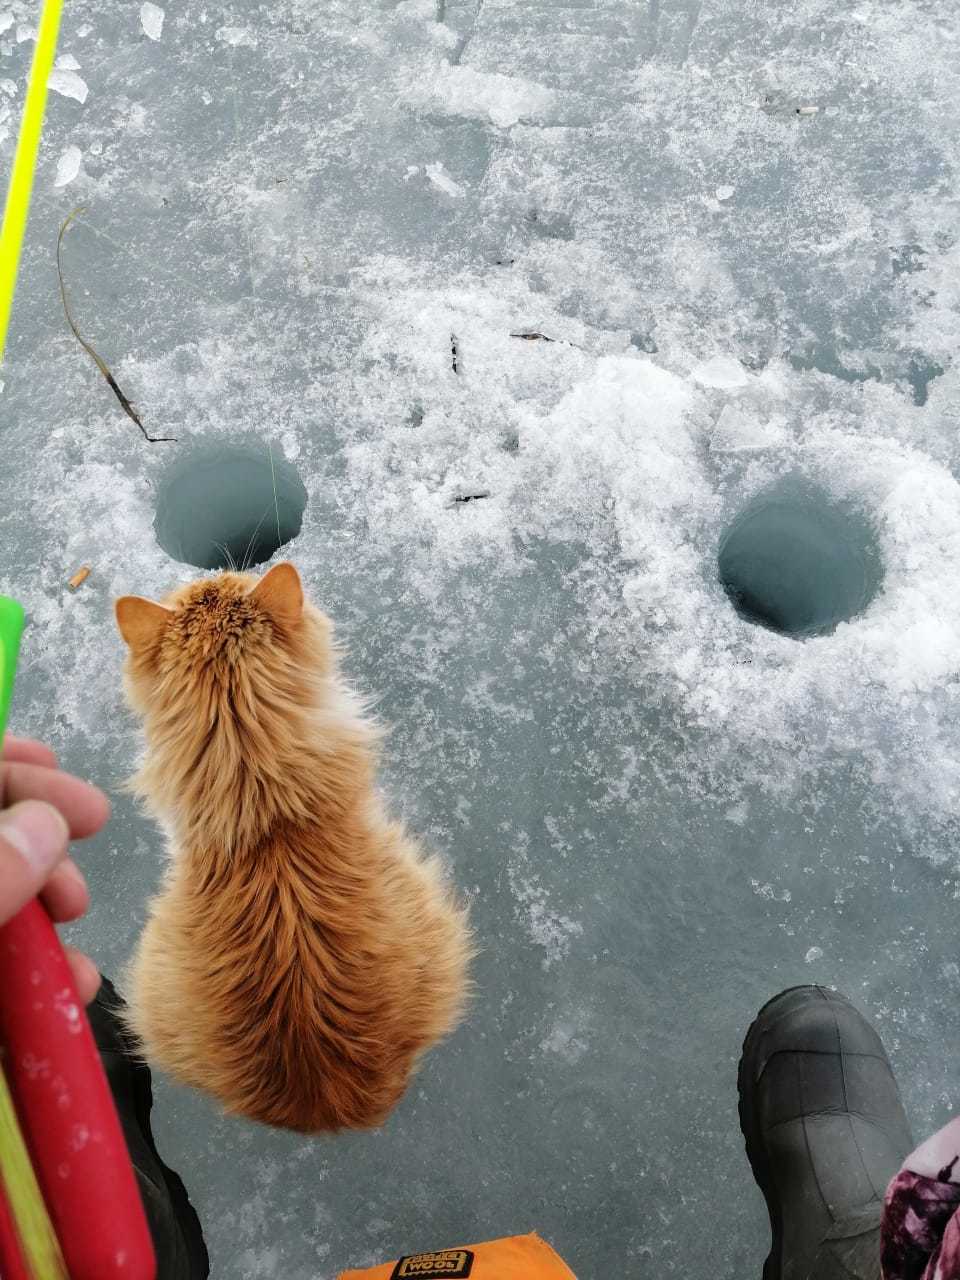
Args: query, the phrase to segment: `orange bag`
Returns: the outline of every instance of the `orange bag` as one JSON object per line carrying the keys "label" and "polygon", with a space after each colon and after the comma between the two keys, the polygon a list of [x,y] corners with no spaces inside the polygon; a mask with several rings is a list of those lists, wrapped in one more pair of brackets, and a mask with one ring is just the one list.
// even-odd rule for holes
{"label": "orange bag", "polygon": [[550,1246],[535,1233],[461,1247],[413,1255],[369,1269],[342,1272],[338,1280],[457,1280],[461,1277],[468,1277],[472,1280],[576,1280],[574,1274]]}

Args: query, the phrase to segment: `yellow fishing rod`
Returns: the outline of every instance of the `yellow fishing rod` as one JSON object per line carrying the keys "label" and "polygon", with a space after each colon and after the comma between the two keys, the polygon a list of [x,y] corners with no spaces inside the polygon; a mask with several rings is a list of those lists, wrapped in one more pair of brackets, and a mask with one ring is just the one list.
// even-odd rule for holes
{"label": "yellow fishing rod", "polygon": [[62,10],[62,0],[44,0],[35,49],[0,232],[0,361],[4,352],[22,245],[27,221],[42,130],[50,75],[54,61]]}

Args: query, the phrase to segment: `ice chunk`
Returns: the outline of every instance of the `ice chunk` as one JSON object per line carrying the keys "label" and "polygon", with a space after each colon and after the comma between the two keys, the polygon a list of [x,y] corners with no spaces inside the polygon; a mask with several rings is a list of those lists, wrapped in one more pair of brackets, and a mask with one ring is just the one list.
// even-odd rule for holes
{"label": "ice chunk", "polygon": [[464,189],[446,172],[442,163],[439,161],[425,166],[425,171],[431,183],[446,194],[456,198],[464,197]]}
{"label": "ice chunk", "polygon": [[784,443],[788,437],[782,421],[763,419],[738,405],[726,404],[722,410],[711,435],[711,450],[717,453],[741,453],[772,448]]}
{"label": "ice chunk", "polygon": [[81,152],[79,147],[72,145],[65,149],[58,160],[56,174],[54,182],[54,187],[62,187],[67,185],[75,179],[80,171],[81,163]]}
{"label": "ice chunk", "polygon": [[694,368],[692,375],[695,381],[704,386],[719,389],[736,389],[746,386],[749,381],[749,375],[740,362],[733,357],[717,356],[701,363]]}
{"label": "ice chunk", "polygon": [[65,97],[71,98],[82,104],[86,101],[88,94],[88,87],[83,78],[73,71],[55,68],[50,74],[48,85],[51,90]]}
{"label": "ice chunk", "polygon": [[142,27],[148,38],[154,41],[160,41],[165,14],[164,9],[149,0],[145,0],[140,9],[140,18]]}
{"label": "ice chunk", "polygon": [[56,60],[55,67],[62,70],[73,71],[80,71],[80,64],[72,54],[62,54]]}

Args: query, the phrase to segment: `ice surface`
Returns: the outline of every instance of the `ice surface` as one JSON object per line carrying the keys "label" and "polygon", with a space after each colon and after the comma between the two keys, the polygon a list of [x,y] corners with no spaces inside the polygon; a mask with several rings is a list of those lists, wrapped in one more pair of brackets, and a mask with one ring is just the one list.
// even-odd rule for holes
{"label": "ice surface", "polygon": [[[960,1106],[954,1049],[960,1028],[960,979],[955,960],[960,772],[960,379],[954,357],[960,343],[960,14],[925,2],[732,6],[719,0],[411,0],[370,5],[221,0],[168,13],[160,42],[106,0],[83,0],[63,18],[73,96],[52,94],[4,376],[0,588],[22,598],[30,616],[14,716],[115,795],[111,828],[81,853],[95,905],[71,934],[115,974],[129,955],[162,866],[160,837],[120,789],[140,744],[122,704],[110,597],[126,591],[157,595],[187,574],[154,540],[158,487],[182,448],[257,437],[295,464],[309,494],[301,535],[288,548],[346,644],[349,671],[391,725],[383,780],[393,806],[442,851],[471,901],[482,948],[473,1013],[380,1134],[311,1143],[222,1119],[201,1097],[158,1084],[158,1140],[200,1206],[218,1275],[312,1280],[412,1249],[539,1228],[582,1274],[754,1276],[767,1246],[764,1208],[751,1183],[737,1126],[734,1079],[741,1038],[756,1009],[780,986],[812,980],[839,985],[874,1018],[892,1054],[918,1134]],[[786,474],[797,474],[871,531],[883,578],[867,609],[829,635],[800,643],[740,619],[717,580],[717,547],[737,518]],[[52,273],[58,225],[81,193],[88,211],[64,237],[64,272],[76,318],[154,432],[183,443],[147,445],[65,326]],[[35,9],[18,1],[0,21],[0,143],[8,166],[30,61]],[[68,147],[82,153],[82,172],[62,191],[54,183]],[[81,563],[93,573],[76,594],[65,583]]]}

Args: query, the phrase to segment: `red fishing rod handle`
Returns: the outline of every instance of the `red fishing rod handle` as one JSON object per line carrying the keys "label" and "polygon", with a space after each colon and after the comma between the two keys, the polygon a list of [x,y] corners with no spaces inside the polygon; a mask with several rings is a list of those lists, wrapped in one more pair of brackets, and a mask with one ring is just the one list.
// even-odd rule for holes
{"label": "red fishing rod handle", "polygon": [[137,1182],[99,1054],[60,939],[44,907],[36,898],[0,929],[0,1043],[4,1051],[4,1068],[26,1144],[63,1254],[71,1280],[157,1280],[154,1253]]}

